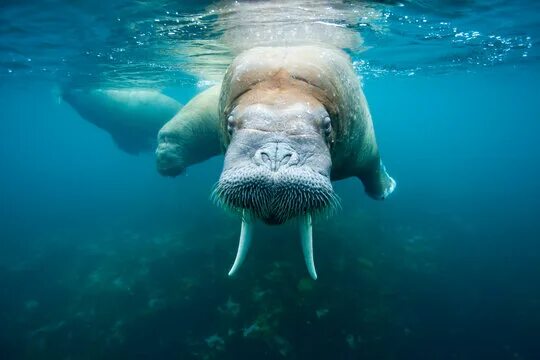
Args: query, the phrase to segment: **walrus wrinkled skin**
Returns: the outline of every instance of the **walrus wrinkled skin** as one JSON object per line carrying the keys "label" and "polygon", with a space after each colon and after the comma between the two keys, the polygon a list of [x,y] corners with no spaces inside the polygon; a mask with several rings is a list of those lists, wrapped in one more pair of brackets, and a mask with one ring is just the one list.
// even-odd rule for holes
{"label": "walrus wrinkled skin", "polygon": [[224,166],[215,190],[215,196],[220,204],[242,214],[243,221],[240,244],[236,260],[229,274],[234,274],[244,259],[251,240],[251,223],[256,218],[270,224],[280,224],[295,218],[299,219],[303,250],[310,275],[316,278],[313,261],[311,233],[311,215],[329,211],[338,204],[330,181],[356,176],[361,180],[368,195],[376,199],[383,199],[393,192],[396,183],[387,173],[381,161],[368,106],[349,57],[341,50],[316,46],[297,46],[293,47],[258,47],[242,52],[230,65],[221,84],[203,92],[184,107],[177,116],[164,126],[158,134],[157,169],[164,175],[175,176],[191,165],[218,154],[221,148],[225,150]]}

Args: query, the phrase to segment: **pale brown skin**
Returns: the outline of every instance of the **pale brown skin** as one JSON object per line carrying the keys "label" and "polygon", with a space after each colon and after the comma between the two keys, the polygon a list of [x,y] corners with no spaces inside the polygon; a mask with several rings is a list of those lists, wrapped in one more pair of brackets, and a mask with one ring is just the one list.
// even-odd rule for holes
{"label": "pale brown skin", "polygon": [[[165,175],[174,175],[178,173],[159,165],[167,163],[163,159],[173,157],[168,149],[173,149],[177,152],[185,152],[180,144],[170,145],[172,139],[189,138],[189,143],[194,145],[192,151],[201,150],[208,157],[218,154],[217,146],[208,151],[207,141],[203,141],[198,148],[197,133],[193,129],[206,129],[201,134],[203,139],[208,138],[208,129],[215,128],[215,135],[221,139],[222,148],[226,149],[231,140],[227,121],[233,114],[236,119],[246,109],[255,106],[277,113],[297,104],[304,106],[306,113],[314,111],[326,111],[331,120],[333,132],[326,142],[331,155],[331,180],[338,180],[350,177],[358,177],[363,183],[366,191],[372,198],[383,199],[393,191],[395,183],[388,175],[382,165],[375,137],[371,116],[362,90],[349,58],[344,52],[334,49],[315,46],[300,46],[296,47],[264,47],[251,49],[239,55],[229,67],[220,88],[219,103],[216,97],[217,88],[210,88],[195,98],[197,106],[187,105],[176,117],[163,127],[158,136],[159,145],[157,152],[158,169]],[[300,123],[292,128],[309,131],[310,126],[284,116],[274,116],[271,123],[264,122],[265,131],[277,131],[281,128],[291,132],[291,120]],[[176,165],[177,169],[183,169],[192,164],[204,160],[199,157],[194,161],[185,161]],[[257,128],[259,117],[248,118],[250,128]],[[193,124],[186,130],[185,122],[203,122],[201,126]]]}
{"label": "pale brown skin", "polygon": [[221,153],[222,147],[220,143],[218,110],[217,105],[220,94],[220,86],[214,86],[193,98],[181,111],[162,127],[158,134],[158,145],[156,151],[157,170],[164,176],[176,176],[184,172],[187,167],[193,164],[199,163]]}
{"label": "pale brown skin", "polygon": [[119,148],[128,153],[135,154],[154,151],[156,144],[156,132],[181,109],[181,104],[156,90],[137,89],[65,88],[62,91],[62,98],[68,103],[86,120],[109,133]]}

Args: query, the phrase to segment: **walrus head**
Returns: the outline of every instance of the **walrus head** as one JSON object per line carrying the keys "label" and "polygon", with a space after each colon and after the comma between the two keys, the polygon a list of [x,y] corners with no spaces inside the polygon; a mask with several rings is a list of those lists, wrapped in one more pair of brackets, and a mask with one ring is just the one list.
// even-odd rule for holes
{"label": "walrus head", "polygon": [[256,218],[268,224],[281,224],[295,218],[299,221],[303,249],[310,276],[317,278],[313,262],[311,218],[315,215],[326,213],[336,207],[338,201],[331,184],[330,177],[332,162],[330,152],[334,137],[330,115],[321,102],[315,97],[301,88],[271,84],[264,84],[254,88],[239,97],[225,116],[226,135],[229,142],[225,156],[224,167],[214,193],[219,203],[227,208],[241,212],[243,218],[240,244],[236,260],[229,274],[234,274],[244,259],[251,237],[251,223]]}

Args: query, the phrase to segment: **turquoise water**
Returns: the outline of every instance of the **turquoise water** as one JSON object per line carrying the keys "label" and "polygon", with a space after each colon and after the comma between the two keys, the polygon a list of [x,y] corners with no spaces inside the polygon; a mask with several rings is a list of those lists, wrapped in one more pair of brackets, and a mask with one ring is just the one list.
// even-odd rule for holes
{"label": "turquoise water", "polygon": [[[2,2],[0,9],[0,271],[0,352],[5,359],[179,358],[184,359],[540,359],[540,243],[540,189],[539,55],[540,9],[534,1],[386,2],[331,4],[325,12],[310,12],[323,2],[310,3],[284,20],[243,16],[240,25],[226,3],[136,2],[120,1],[96,2]],[[307,274],[294,227],[256,225],[257,240],[237,278],[226,277],[234,259],[241,222],[214,205],[209,196],[222,168],[222,156],[189,168],[186,174],[173,179],[161,177],[156,171],[152,152],[133,156],[120,150],[106,133],[85,120],[59,96],[62,89],[71,86],[159,89],[183,104],[214,82],[233,56],[262,25],[320,23],[354,33],[353,42],[321,31],[316,39],[344,43],[363,82],[385,164],[399,185],[395,193],[382,203],[369,199],[356,179],[333,183],[343,205],[337,215],[314,225],[315,254],[319,279],[312,282]],[[313,32],[298,35],[299,41],[309,41]]]}

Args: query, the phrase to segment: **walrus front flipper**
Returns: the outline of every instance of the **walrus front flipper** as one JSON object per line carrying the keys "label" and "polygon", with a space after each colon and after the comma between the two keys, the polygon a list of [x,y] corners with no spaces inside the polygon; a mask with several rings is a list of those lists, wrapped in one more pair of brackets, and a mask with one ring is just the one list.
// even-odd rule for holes
{"label": "walrus front flipper", "polygon": [[221,145],[219,131],[218,105],[221,86],[217,85],[206,90],[194,98],[171,120],[162,127],[158,134],[158,145],[156,151],[156,163],[158,171],[164,176],[176,176],[180,174],[189,166],[206,160],[221,153]]}
{"label": "walrus front flipper", "polygon": [[364,185],[367,194],[374,199],[381,200],[387,197],[395,190],[396,182],[387,172],[385,167],[380,159],[373,162],[373,165],[369,167],[358,176]]}

